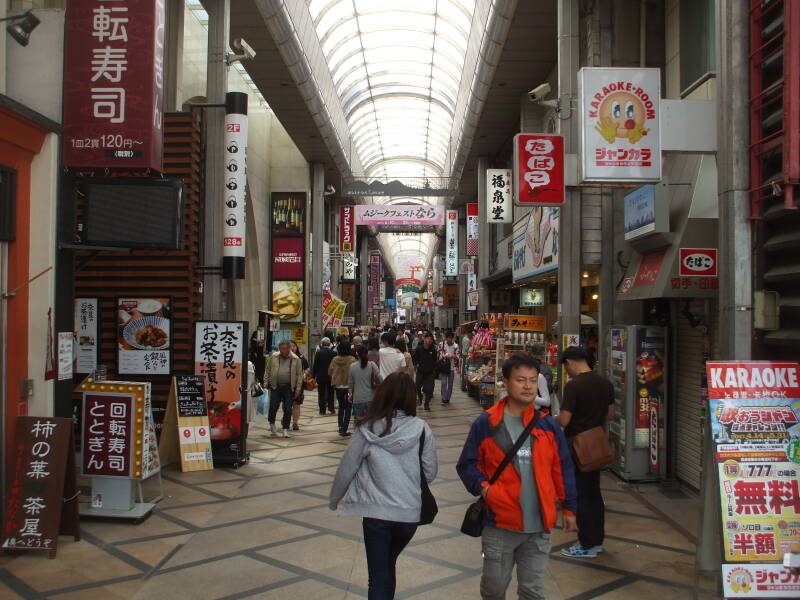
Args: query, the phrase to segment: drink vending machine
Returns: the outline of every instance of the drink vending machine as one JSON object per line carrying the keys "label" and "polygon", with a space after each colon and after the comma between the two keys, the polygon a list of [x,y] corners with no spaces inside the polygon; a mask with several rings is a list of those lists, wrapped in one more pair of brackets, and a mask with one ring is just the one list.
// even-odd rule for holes
{"label": "drink vending machine", "polygon": [[623,326],[612,326],[609,331],[609,372],[615,393],[615,416],[609,423],[609,439],[616,456],[609,467],[625,481],[655,481],[665,478],[666,469],[667,377],[668,373],[666,328],[660,327],[627,325]]}

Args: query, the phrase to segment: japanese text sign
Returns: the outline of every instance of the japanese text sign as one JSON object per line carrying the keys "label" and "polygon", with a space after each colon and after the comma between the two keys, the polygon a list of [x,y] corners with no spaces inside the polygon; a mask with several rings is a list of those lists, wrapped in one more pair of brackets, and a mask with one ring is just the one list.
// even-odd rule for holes
{"label": "japanese text sign", "polygon": [[66,12],[63,109],[64,121],[62,162],[65,167],[109,167],[162,169],[163,143],[163,127],[165,8],[164,0],[130,0],[124,1],[70,0]]}
{"label": "japanese text sign", "polygon": [[679,275],[682,277],[717,277],[718,273],[717,252],[717,248],[679,248]]}
{"label": "japanese text sign", "polygon": [[444,224],[444,207],[440,206],[392,204],[394,205],[355,205],[355,225],[402,225],[406,226],[419,225],[431,225],[435,226]]}
{"label": "japanese text sign", "polygon": [[[240,92],[226,93],[226,107],[224,141],[224,152],[222,176],[224,184],[224,206],[221,211],[222,219],[223,257],[229,259],[243,259],[246,255],[246,212],[247,190],[247,155],[248,133],[247,95]],[[225,268],[224,277],[237,278],[244,278],[244,268],[233,267],[233,260],[230,267]]]}
{"label": "japanese text sign", "polygon": [[211,440],[214,456],[224,459],[241,456],[244,450],[243,430],[246,417],[246,386],[243,386],[243,364],[246,348],[247,324],[240,321],[196,321],[195,326],[194,360],[195,366],[194,374],[205,376],[205,396],[208,407],[208,417],[211,430]]}
{"label": "japanese text sign", "polygon": [[76,347],[75,373],[92,373],[96,370],[99,344],[99,317],[98,313],[99,303],[98,298],[75,298],[74,303],[74,327]]}
{"label": "japanese text sign", "polygon": [[344,253],[354,253],[356,246],[356,238],[355,215],[353,206],[342,206],[340,209],[340,225],[339,252]]}
{"label": "japanese text sign", "polygon": [[660,70],[644,68],[617,68],[594,67],[581,69],[579,74],[580,96],[582,181],[590,182],[617,181],[621,182],[642,181],[657,181],[661,179],[660,110]]}
{"label": "japanese text sign", "polygon": [[294,280],[304,279],[304,237],[274,237],[272,241],[272,279],[279,280],[285,279]]}
{"label": "japanese text sign", "polygon": [[[726,562],[777,561],[792,543],[800,542],[800,489],[798,485],[799,464],[792,462],[786,450],[800,438],[800,368],[796,362],[707,362],[707,373],[711,431],[718,473],[722,516],[723,557]],[[744,597],[763,597],[758,594]]]}
{"label": "japanese text sign", "polygon": [[486,169],[486,222],[491,224],[506,223],[510,223],[513,221],[512,198],[512,172],[507,169]]}
{"label": "japanese text sign", "polygon": [[77,510],[78,499],[75,490],[74,457],[72,445],[72,419],[20,416],[16,419],[14,444],[9,460],[8,490],[2,536],[2,548],[20,550],[55,550],[58,540],[59,533],[65,533],[65,523],[71,516],[73,528],[71,533],[78,535]]}
{"label": "japanese text sign", "polygon": [[766,598],[785,599],[800,596],[800,576],[791,574],[790,570],[779,564],[760,564],[756,565],[742,564],[722,564],[723,591],[725,598]]}
{"label": "japanese text sign", "polygon": [[466,256],[477,256],[479,253],[479,205],[476,203],[467,203],[467,210],[466,237]]}
{"label": "japanese text sign", "polygon": [[504,320],[504,328],[509,329],[531,331],[545,331],[545,317],[541,316],[506,314]]}
{"label": "japanese text sign", "polygon": [[454,210],[447,210],[446,230],[445,273],[448,276],[458,276],[458,211]]}
{"label": "japanese text sign", "polygon": [[516,134],[514,138],[514,181],[515,187],[514,202],[518,205],[542,205],[559,206],[563,204],[565,196],[564,169],[564,149],[563,136],[538,134]]}
{"label": "japanese text sign", "polygon": [[134,416],[139,408],[143,406],[143,398],[138,399],[134,393],[113,393],[105,391],[84,392],[83,398],[82,473],[88,476],[122,477],[127,478],[133,476],[134,424]]}

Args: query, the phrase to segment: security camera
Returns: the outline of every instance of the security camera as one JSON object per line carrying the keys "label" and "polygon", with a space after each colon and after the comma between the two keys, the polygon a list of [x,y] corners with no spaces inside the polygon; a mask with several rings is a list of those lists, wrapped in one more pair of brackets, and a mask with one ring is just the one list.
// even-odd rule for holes
{"label": "security camera", "polygon": [[551,89],[550,84],[545,82],[533,89],[528,92],[529,99],[533,102],[538,102],[543,100],[550,93]]}
{"label": "security camera", "polygon": [[226,56],[227,64],[230,65],[235,62],[245,60],[249,60],[255,58],[256,54],[255,50],[242,38],[235,38],[231,43],[231,47],[234,49],[235,53],[227,53]]}
{"label": "security camera", "polygon": [[324,194],[326,196],[334,195],[336,192],[336,190],[333,185],[329,184],[328,184],[325,189]]}

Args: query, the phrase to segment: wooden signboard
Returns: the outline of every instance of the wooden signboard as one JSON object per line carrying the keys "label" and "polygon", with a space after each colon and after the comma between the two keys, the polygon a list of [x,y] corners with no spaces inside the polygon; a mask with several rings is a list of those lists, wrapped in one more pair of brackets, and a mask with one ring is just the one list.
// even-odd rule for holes
{"label": "wooden signboard", "polygon": [[159,446],[159,453],[163,463],[177,461],[179,456],[182,471],[196,471],[213,469],[210,431],[205,393],[205,377],[196,375],[178,375],[173,378]]}
{"label": "wooden signboard", "polygon": [[73,419],[44,417],[21,416],[16,419],[15,439],[8,478],[8,496],[6,510],[6,521],[3,526],[2,536],[2,548],[8,550],[36,550],[49,552],[49,558],[55,558],[59,534],[72,535],[76,541],[80,539],[80,531],[78,511],[78,492],[76,484],[74,446],[72,431]]}

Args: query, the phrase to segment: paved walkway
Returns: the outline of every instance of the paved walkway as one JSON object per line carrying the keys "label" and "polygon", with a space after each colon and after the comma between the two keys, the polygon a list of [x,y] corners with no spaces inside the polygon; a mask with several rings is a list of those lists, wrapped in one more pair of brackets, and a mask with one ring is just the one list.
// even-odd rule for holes
{"label": "paved walkway", "polygon": [[[82,522],[83,540],[77,543],[63,537],[55,560],[36,555],[0,556],[0,598],[114,599],[119,598],[217,599],[252,598],[316,600],[366,598],[367,573],[359,519],[336,516],[326,506],[330,484],[347,441],[336,434],[336,416],[318,416],[314,396],[307,399],[300,430],[291,440],[268,436],[261,419],[250,435],[251,462],[239,469],[217,469],[210,472],[182,473],[169,466],[164,473],[166,496],[149,519],[139,524],[92,520]],[[694,545],[636,498],[636,494],[610,475],[603,477],[607,514],[605,553],[591,562],[562,557],[557,552],[575,538],[554,530],[546,598],[555,600],[632,599],[684,600],[692,597]],[[460,392],[456,383],[452,405],[424,414],[438,439],[440,475],[432,487],[441,509],[434,525],[421,527],[398,564],[398,597],[420,599],[477,599],[481,564],[480,542],[457,531],[470,498],[458,479],[454,468],[469,424],[480,410],[476,402]],[[508,597],[517,597],[513,582]]]}

